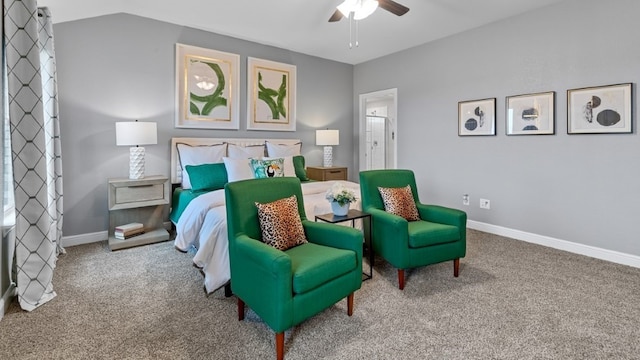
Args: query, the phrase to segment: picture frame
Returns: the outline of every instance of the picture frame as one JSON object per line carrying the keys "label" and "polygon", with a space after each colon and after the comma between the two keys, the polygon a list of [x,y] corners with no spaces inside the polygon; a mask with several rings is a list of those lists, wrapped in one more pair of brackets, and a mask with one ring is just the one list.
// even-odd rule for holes
{"label": "picture frame", "polygon": [[248,69],[247,76],[247,130],[290,131],[296,131],[296,66],[273,61],[249,57],[247,64]]}
{"label": "picture frame", "polygon": [[555,134],[555,91],[545,92],[512,96],[506,97],[506,135],[551,135]]}
{"label": "picture frame", "polygon": [[458,115],[459,119],[458,124],[458,136],[492,136],[496,135],[496,98],[487,98],[478,100],[462,101],[458,103]]}
{"label": "picture frame", "polygon": [[574,134],[632,133],[632,83],[622,83],[611,85],[573,89],[567,90],[567,134]]}
{"label": "picture frame", "polygon": [[176,43],[175,80],[176,91],[175,95],[176,107],[175,128],[224,129],[239,130],[239,110],[240,96],[239,85],[240,55],[177,43]]}

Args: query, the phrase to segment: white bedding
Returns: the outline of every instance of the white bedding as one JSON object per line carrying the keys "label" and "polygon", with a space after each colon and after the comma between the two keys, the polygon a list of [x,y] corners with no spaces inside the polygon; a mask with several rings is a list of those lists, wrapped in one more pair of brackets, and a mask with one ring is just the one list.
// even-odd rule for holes
{"label": "white bedding", "polygon": [[[230,278],[225,200],[224,190],[217,190],[202,195],[191,201],[182,214],[176,226],[177,233],[174,244],[179,249],[185,252],[195,247],[196,253],[192,262],[203,271],[205,277],[204,282],[205,289],[207,293],[213,292],[227,282]],[[319,181],[302,184],[305,212],[308,219],[314,221],[314,215],[327,213],[331,212],[330,204],[325,197],[326,192],[335,182],[342,182],[344,186],[354,190],[358,199],[355,203],[350,204],[352,209],[361,209],[359,184],[346,181]]]}

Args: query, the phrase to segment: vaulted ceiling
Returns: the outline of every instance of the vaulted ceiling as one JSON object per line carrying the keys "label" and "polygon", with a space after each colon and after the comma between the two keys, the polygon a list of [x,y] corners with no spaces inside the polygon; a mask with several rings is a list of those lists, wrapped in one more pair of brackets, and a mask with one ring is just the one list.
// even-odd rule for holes
{"label": "vaulted ceiling", "polygon": [[341,0],[143,0],[38,0],[38,5],[50,7],[54,23],[70,21],[117,13],[128,13],[180,25],[187,26],[350,64],[356,64],[484,25],[493,22],[566,0],[395,0],[411,9],[408,13],[399,17],[379,8],[369,17],[358,22],[358,47],[349,48],[350,28],[347,18],[329,24],[328,20]]}

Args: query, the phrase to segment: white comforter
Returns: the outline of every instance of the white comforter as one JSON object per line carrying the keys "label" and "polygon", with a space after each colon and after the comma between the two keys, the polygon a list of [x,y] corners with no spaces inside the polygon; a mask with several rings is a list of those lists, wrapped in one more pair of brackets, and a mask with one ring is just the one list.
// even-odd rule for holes
{"label": "white comforter", "polygon": [[[192,262],[204,272],[204,282],[205,290],[209,293],[214,291],[226,283],[230,278],[230,268],[229,263],[225,200],[224,190],[217,190],[202,195],[191,201],[182,214],[176,226],[177,233],[174,244],[179,250],[187,251],[193,247],[197,250]],[[336,181],[302,183],[302,188],[306,215],[309,220],[313,221],[315,215],[331,212],[330,202],[324,197],[326,192]],[[345,181],[340,181],[347,187],[354,190],[358,199],[350,208],[361,209],[359,184]]]}

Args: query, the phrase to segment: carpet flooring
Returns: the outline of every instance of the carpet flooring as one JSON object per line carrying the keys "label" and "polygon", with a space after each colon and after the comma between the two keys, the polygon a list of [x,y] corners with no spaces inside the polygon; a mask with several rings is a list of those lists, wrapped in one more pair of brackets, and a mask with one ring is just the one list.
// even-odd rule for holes
{"label": "carpet flooring", "polygon": [[[398,290],[396,271],[381,258],[376,258],[373,280],[365,281],[355,296],[354,315],[348,318],[344,300],[285,333],[285,359],[638,359],[640,352],[640,269],[615,264],[469,229],[467,256],[461,261],[460,278],[454,278],[452,261],[407,271],[405,291]],[[207,297],[203,290],[203,276],[191,264],[191,255],[176,251],[170,242],[110,252],[105,242],[71,247],[59,258],[54,278],[55,299],[30,313],[22,311],[15,301],[0,323],[0,359],[270,359],[275,357],[274,334],[250,309],[242,323],[237,320],[235,297],[225,298],[222,288]]]}

